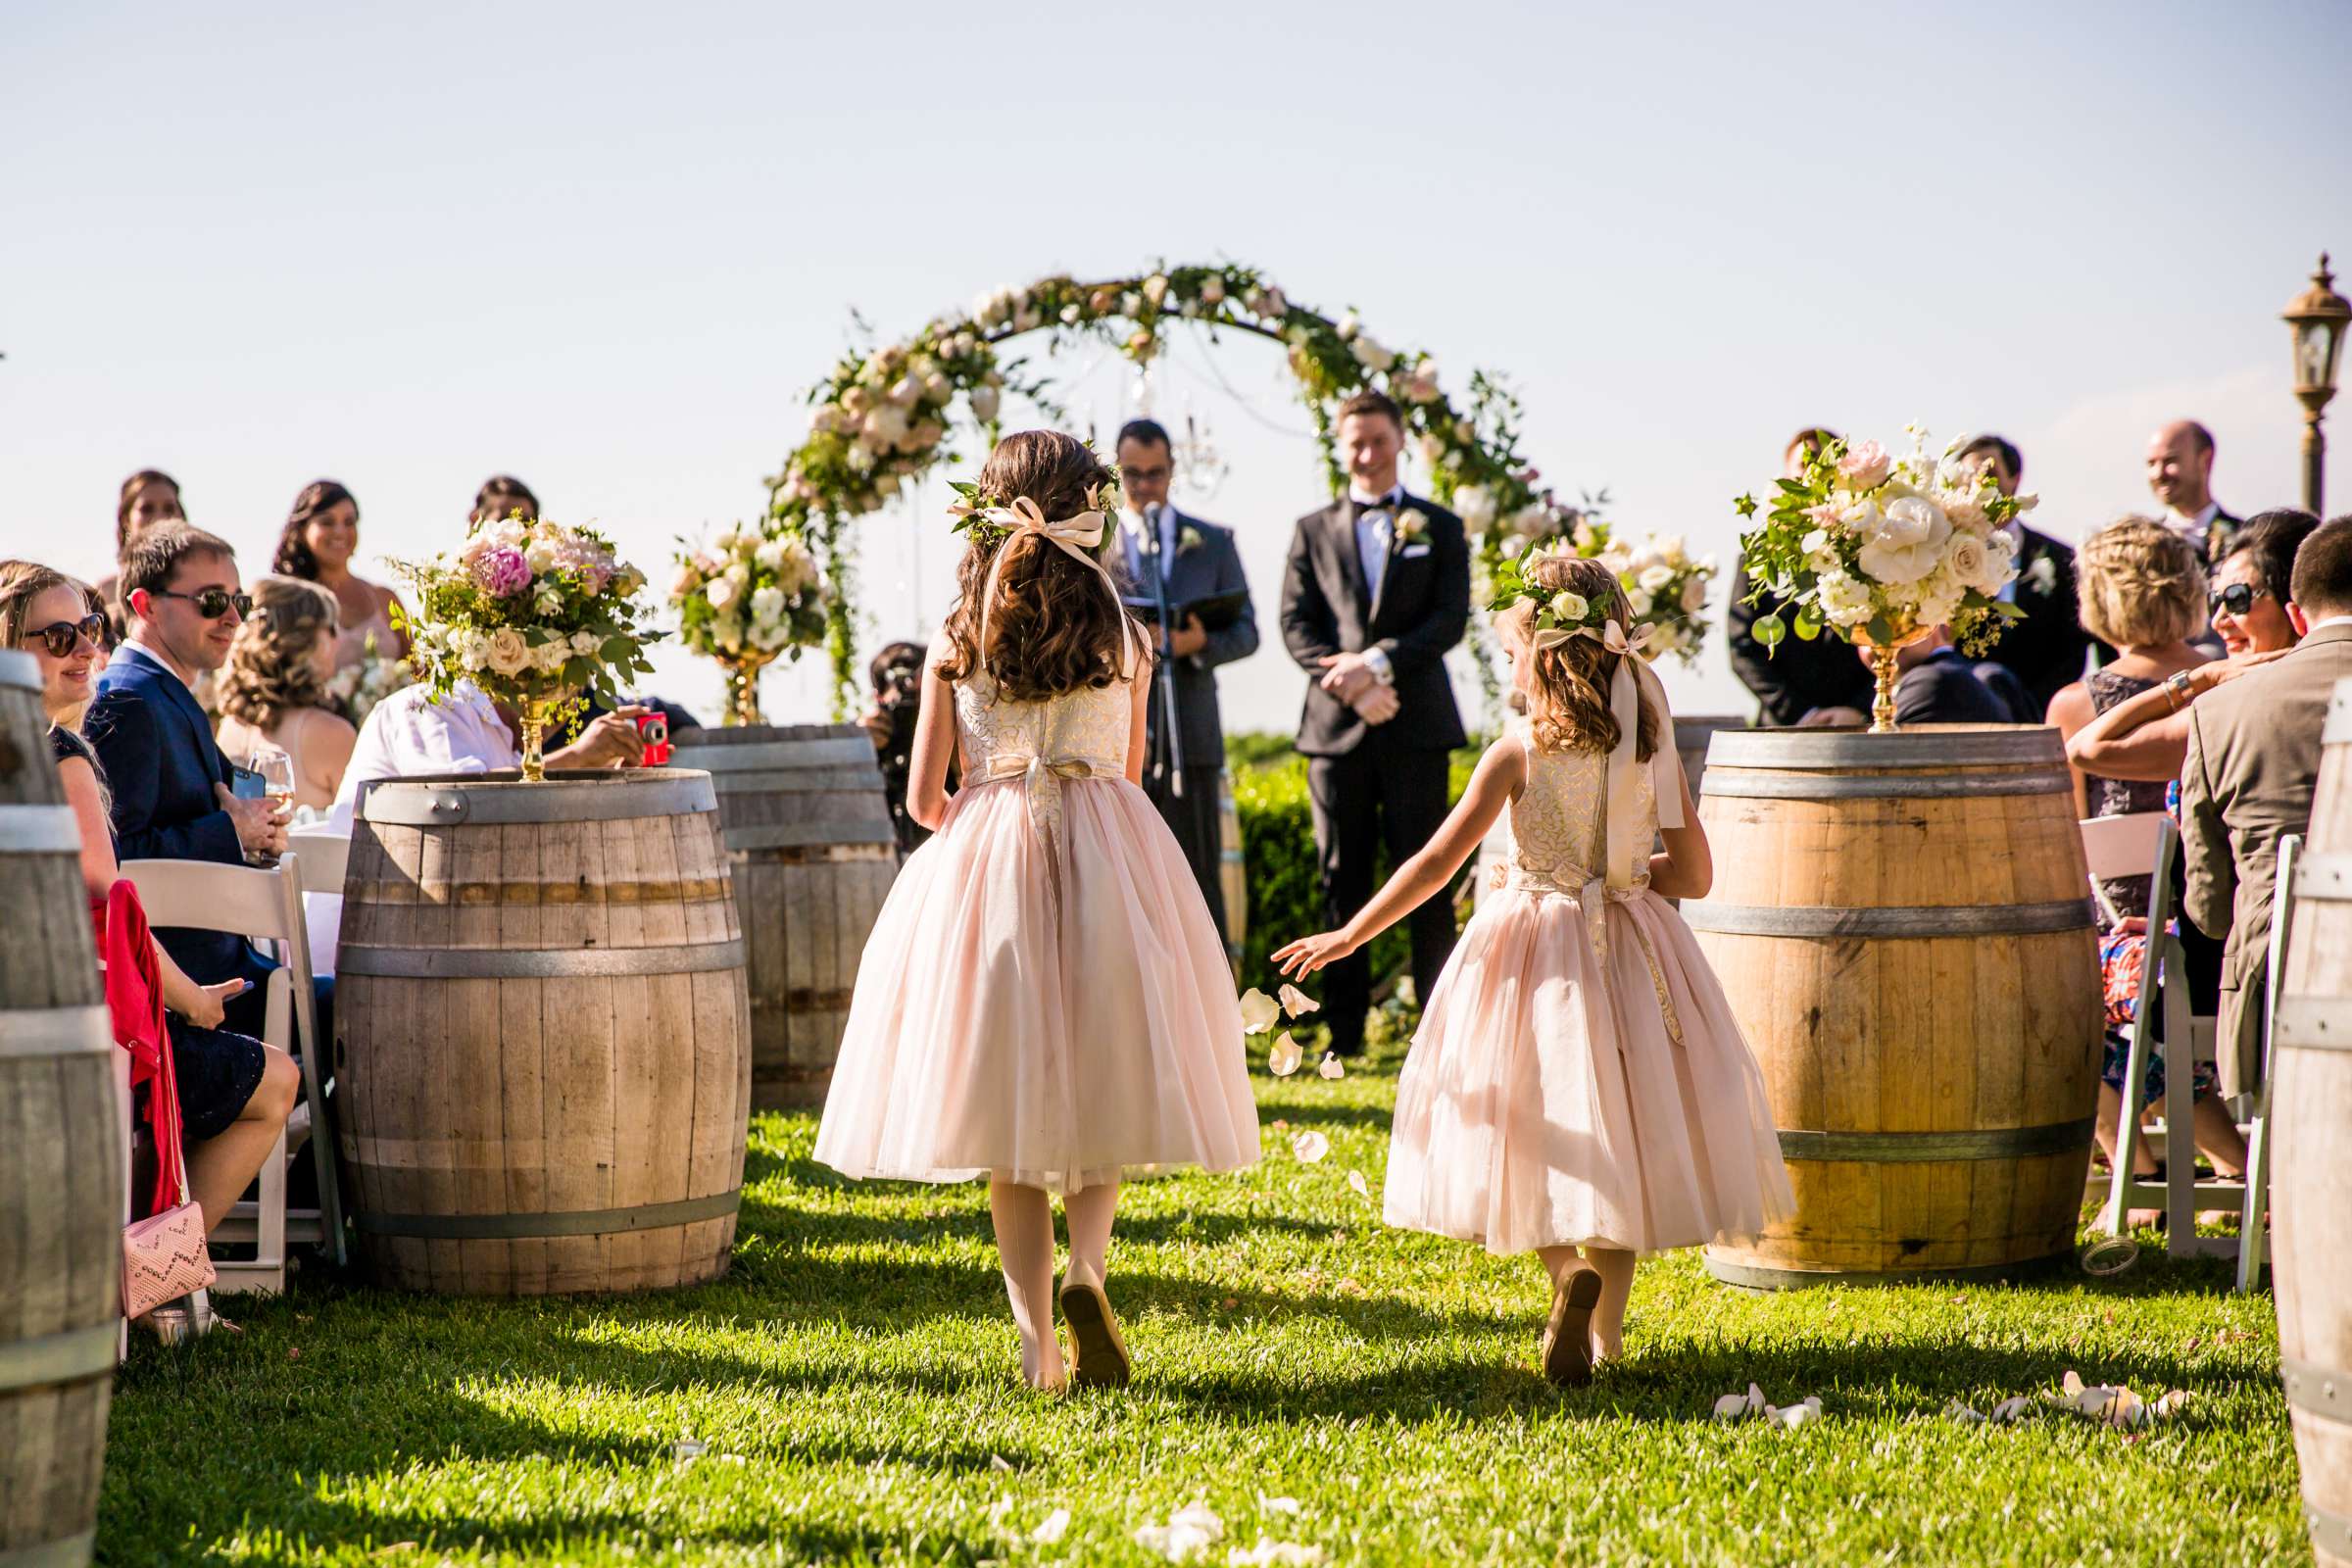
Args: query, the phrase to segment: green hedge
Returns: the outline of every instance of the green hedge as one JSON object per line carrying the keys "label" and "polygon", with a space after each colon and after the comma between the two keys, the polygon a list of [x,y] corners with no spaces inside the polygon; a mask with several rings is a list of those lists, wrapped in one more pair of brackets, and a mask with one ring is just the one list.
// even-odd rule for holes
{"label": "green hedge", "polygon": [[[1266,957],[1276,947],[1325,928],[1304,759],[1290,749],[1287,738],[1244,733],[1228,738],[1227,752],[1242,833],[1249,893],[1248,926],[1242,972],[1243,983],[1268,989],[1278,979]],[[1409,943],[1399,927],[1375,940],[1370,951],[1376,980],[1409,968]],[[1482,748],[1474,744],[1454,755],[1449,799],[1458,801]],[[1390,870],[1384,855],[1379,873],[1384,879]]]}

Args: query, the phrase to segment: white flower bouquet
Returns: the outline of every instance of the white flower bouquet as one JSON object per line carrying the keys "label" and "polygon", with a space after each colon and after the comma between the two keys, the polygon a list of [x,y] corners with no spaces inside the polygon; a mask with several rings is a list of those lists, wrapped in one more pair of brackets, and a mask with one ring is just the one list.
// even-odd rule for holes
{"label": "white flower bouquet", "polygon": [[1834,441],[1812,454],[1801,476],[1782,479],[1768,508],[1746,495],[1735,503],[1742,518],[1765,518],[1740,538],[1744,562],[1754,588],[1749,602],[1776,607],[1753,622],[1754,636],[1770,651],[1791,632],[1804,641],[1829,633],[1873,650],[1881,686],[1875,730],[1891,730],[1893,651],[1941,625],[1971,654],[1983,653],[2021,612],[1998,595],[2017,575],[2018,537],[2007,525],[2034,505],[2035,497],[2002,495],[1990,474],[1957,456],[1963,437],[1931,458],[1920,426],[1912,425],[1913,449],[1898,460],[1874,441]]}
{"label": "white flower bouquet", "polygon": [[643,649],[659,635],[640,628],[634,596],[645,584],[643,573],[616,559],[610,542],[594,530],[515,515],[476,525],[462,548],[422,562],[391,563],[416,591],[417,610],[396,604],[392,614],[411,642],[413,662],[438,702],[467,679],[492,699],[517,710],[522,718],[524,777],[540,777],[539,749],[544,726],[590,694],[612,707],[623,702],[622,677],[652,672]]}
{"label": "white flower bouquet", "polygon": [[729,671],[731,722],[758,723],[757,671],[778,657],[823,643],[826,635],[829,587],[809,547],[793,531],[766,533],[740,527],[719,532],[704,544],[680,550],[669,601],[678,613],[681,641],[691,650],[719,661]]}
{"label": "white flower bouquet", "polygon": [[1496,515],[1489,491],[1468,486],[1455,497],[1466,525],[1495,541],[1494,559],[1478,562],[1481,599],[1495,597],[1494,583],[1536,544],[1603,563],[1617,575],[1633,611],[1635,627],[1651,627],[1651,635],[1640,652],[1652,662],[1665,653],[1675,653],[1687,664],[1694,662],[1710,625],[1703,611],[1718,566],[1713,557],[1691,558],[1680,536],[1656,535],[1638,547],[1628,543],[1599,512],[1609,502],[1606,493],[1586,497],[1583,505],[1567,505],[1546,491],[1505,515]]}
{"label": "white flower bouquet", "polygon": [[413,681],[407,662],[383,654],[372,631],[366,636],[362,658],[338,669],[326,684],[325,690],[343,715],[356,727],[364,725],[368,714],[387,696]]}

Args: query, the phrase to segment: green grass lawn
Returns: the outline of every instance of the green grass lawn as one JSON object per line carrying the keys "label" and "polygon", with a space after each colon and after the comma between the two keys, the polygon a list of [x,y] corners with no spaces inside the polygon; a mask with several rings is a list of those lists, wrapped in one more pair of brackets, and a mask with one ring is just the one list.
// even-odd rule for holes
{"label": "green grass lawn", "polygon": [[[1054,1398],[1022,1392],[981,1189],[849,1185],[810,1160],[813,1116],[757,1119],[737,1264],[721,1284],[659,1298],[510,1304],[389,1296],[309,1274],[289,1299],[226,1303],[243,1327],[170,1352],[143,1340],[118,1385],[100,1537],[103,1562],[1147,1563],[1135,1527],[1200,1501],[1226,1523],[1205,1563],[1265,1537],[1323,1546],[1331,1563],[2260,1563],[2307,1561],[2271,1299],[2229,1296],[2221,1265],[2169,1266],[2154,1251],[2115,1281],[1747,1296],[1712,1285],[1694,1252],[1645,1262],[1629,1323],[1629,1358],[1585,1392],[1556,1393],[1532,1370],[1544,1300],[1536,1266],[1378,1224],[1394,1061],[1339,1082],[1259,1080],[1263,1116],[1330,1135],[1329,1157],[1303,1165],[1269,1125],[1267,1161],[1248,1173],[1141,1181],[1128,1188],[1110,1280],[1138,1367],[1132,1389]],[[2066,1371],[2194,1397],[2168,1426],[2132,1437],[2052,1413],[2016,1427],[1962,1427],[1943,1412],[2055,1386]],[[1713,1399],[1756,1381],[1778,1403],[1819,1394],[1826,1419],[1796,1431],[1712,1423]],[[1030,1539],[1054,1508],[1073,1516],[1057,1544]],[[1262,1508],[1260,1495],[1298,1499],[1297,1515]]]}

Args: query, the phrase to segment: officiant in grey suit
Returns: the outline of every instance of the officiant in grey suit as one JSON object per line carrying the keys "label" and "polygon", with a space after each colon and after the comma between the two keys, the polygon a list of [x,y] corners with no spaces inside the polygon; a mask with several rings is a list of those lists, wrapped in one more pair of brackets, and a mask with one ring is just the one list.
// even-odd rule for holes
{"label": "officiant in grey suit", "polygon": [[[1167,500],[1173,472],[1172,445],[1164,427],[1147,417],[1124,424],[1115,446],[1123,502],[1115,563],[1123,577],[1122,591],[1136,603],[1151,605],[1155,627],[1163,606],[1170,628],[1162,638],[1172,680],[1156,679],[1148,720],[1148,756],[1143,784],[1182,848],[1221,936],[1231,943],[1220,880],[1219,800],[1224,749],[1215,668],[1255,653],[1260,637],[1233,531],[1182,514]],[[1213,629],[1184,608],[1236,595],[1241,599],[1237,617],[1212,613]],[[1173,706],[1173,746],[1168,728]]]}

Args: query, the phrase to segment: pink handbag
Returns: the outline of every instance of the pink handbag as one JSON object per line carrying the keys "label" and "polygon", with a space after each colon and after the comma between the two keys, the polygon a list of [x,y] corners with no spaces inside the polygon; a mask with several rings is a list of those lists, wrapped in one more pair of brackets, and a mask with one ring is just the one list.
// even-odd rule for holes
{"label": "pink handbag", "polygon": [[161,1212],[128,1225],[123,1232],[122,1314],[135,1320],[164,1303],[210,1287],[218,1278],[208,1250],[202,1213],[195,1202],[183,1201]]}

